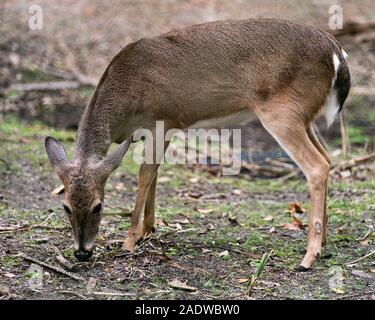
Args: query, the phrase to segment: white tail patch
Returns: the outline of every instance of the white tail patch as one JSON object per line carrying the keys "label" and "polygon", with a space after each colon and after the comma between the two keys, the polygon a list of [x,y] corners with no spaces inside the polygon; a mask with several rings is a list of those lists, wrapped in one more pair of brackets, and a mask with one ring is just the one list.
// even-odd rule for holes
{"label": "white tail patch", "polygon": [[348,58],[348,55],[346,51],[342,49],[342,53],[345,60]]}
{"label": "white tail patch", "polygon": [[337,78],[337,72],[340,64],[340,60],[334,52],[333,57],[333,63],[335,72],[334,76],[332,80],[332,83],[330,91],[326,99],[325,106],[325,115],[327,123],[327,126],[330,127],[334,121],[340,108],[339,104],[338,103],[336,92],[334,88],[334,84]]}

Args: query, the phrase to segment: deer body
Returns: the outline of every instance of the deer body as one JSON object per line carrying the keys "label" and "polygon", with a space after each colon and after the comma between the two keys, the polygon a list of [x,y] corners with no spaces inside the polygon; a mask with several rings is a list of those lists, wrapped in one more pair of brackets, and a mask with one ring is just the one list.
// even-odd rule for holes
{"label": "deer body", "polygon": [[[102,206],[94,224],[94,231],[86,232],[94,204],[102,203],[104,186],[107,177],[119,164],[127,149],[134,131],[141,128],[154,130],[156,121],[164,121],[167,129],[218,126],[241,122],[254,115],[258,117],[264,126],[299,166],[307,178],[312,200],[309,228],[309,237],[307,253],[301,264],[302,270],[311,267],[325,241],[327,225],[326,203],[327,181],[330,161],[328,155],[315,136],[310,124],[326,106],[329,123],[333,121],[335,114],[341,109],[349,90],[350,78],[344,52],[335,39],[326,33],[315,28],[291,22],[269,19],[251,20],[211,22],[175,31],[150,39],[142,39],[127,46],[114,57],[102,77],[91,100],[82,117],[77,135],[77,143],[73,162],[68,162],[62,153],[62,146],[51,138],[47,139],[46,146],[50,159],[65,186],[65,203],[76,226],[76,248],[88,252],[92,251],[93,241],[101,216]],[[143,164],[140,169],[139,188],[131,226],[124,244],[125,248],[132,251],[137,241],[152,230],[154,222],[154,201],[158,164]],[[106,155],[112,142],[122,143],[113,155]]]}

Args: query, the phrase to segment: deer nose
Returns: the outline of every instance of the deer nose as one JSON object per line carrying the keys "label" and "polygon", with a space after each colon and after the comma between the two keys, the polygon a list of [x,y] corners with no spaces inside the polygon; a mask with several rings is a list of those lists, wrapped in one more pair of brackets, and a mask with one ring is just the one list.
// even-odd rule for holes
{"label": "deer nose", "polygon": [[77,250],[79,251],[75,251],[74,254],[77,259],[82,262],[87,261],[89,260],[92,255],[92,252],[83,250]]}

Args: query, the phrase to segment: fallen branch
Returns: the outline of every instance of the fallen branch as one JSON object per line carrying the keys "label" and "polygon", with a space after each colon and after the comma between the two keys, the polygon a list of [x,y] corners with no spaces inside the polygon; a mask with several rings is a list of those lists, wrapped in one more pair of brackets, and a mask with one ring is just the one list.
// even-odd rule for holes
{"label": "fallen branch", "polygon": [[331,170],[331,173],[338,171],[348,170],[349,169],[358,165],[366,163],[372,160],[375,160],[375,152],[364,156],[363,156],[348,160],[340,162],[340,163],[334,165]]}
{"label": "fallen branch", "polygon": [[355,260],[351,262],[345,264],[347,265],[350,266],[348,265],[352,265],[367,258],[368,257],[369,257],[375,254],[375,250],[371,252],[362,257]]}
{"label": "fallen branch", "polygon": [[336,37],[338,37],[346,35],[353,35],[373,30],[375,30],[375,21],[363,22],[359,22],[351,21],[346,23],[342,29],[327,29],[328,32],[332,34]]}
{"label": "fallen branch", "polygon": [[44,267],[51,270],[69,277],[77,281],[87,281],[84,278],[77,275],[71,273],[61,268],[56,266],[50,265],[46,263],[31,257],[30,257],[23,253],[22,253],[18,256],[28,261],[35,263]]}

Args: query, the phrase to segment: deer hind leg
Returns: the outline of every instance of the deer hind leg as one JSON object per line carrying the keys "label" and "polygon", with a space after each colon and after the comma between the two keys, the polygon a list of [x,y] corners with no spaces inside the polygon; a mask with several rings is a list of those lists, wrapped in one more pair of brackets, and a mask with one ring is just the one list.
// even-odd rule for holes
{"label": "deer hind leg", "polygon": [[321,251],[324,233],[323,232],[323,226],[325,207],[325,201],[328,177],[329,169],[329,165],[324,157],[313,144],[309,137],[304,121],[298,118],[294,112],[288,112],[286,107],[282,114],[270,111],[266,112],[256,112],[263,125],[297,164],[307,178],[311,199],[311,211],[309,216],[308,237],[308,243],[306,255],[297,270],[306,270],[310,268],[319,256]]}
{"label": "deer hind leg", "polygon": [[[330,156],[326,150],[322,145],[317,137],[313,128],[312,124],[309,125],[307,129],[307,133],[310,139],[314,145],[324,157],[328,163],[330,166],[331,164],[331,160]],[[327,240],[328,224],[327,202],[327,198],[328,188],[326,189],[325,202],[325,206],[323,224],[323,243],[322,241],[323,246],[325,245]]]}

